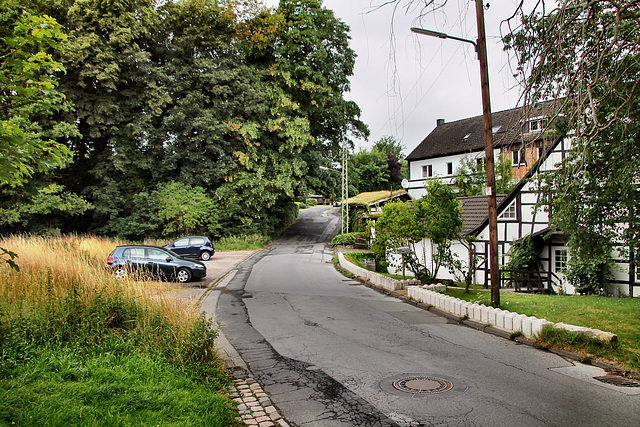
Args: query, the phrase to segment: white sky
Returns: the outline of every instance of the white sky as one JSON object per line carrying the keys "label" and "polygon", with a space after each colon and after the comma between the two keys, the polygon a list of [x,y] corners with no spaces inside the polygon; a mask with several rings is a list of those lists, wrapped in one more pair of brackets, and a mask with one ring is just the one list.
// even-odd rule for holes
{"label": "white sky", "polygon": [[[323,0],[324,7],[333,10],[337,18],[350,26],[351,46],[358,56],[351,82],[351,91],[345,97],[356,102],[362,111],[361,119],[369,126],[371,134],[368,141],[354,140],[356,148],[367,148],[384,136],[394,136],[406,147],[404,154],[408,155],[433,129],[439,117],[449,122],[482,114],[479,65],[472,44],[448,39],[444,40],[412,33],[410,27],[415,26],[438,31],[473,41],[477,38],[475,4],[472,0],[450,0],[444,9],[429,14],[418,22],[419,10],[394,9],[394,5],[387,5],[375,11],[375,7],[389,0]],[[513,14],[517,0],[494,0],[485,11],[485,15],[492,112],[516,107],[520,92],[512,76],[507,54],[503,52],[500,34],[501,22]],[[400,4],[406,7],[408,0],[403,0]],[[502,31],[506,34],[507,27],[502,24]]]}

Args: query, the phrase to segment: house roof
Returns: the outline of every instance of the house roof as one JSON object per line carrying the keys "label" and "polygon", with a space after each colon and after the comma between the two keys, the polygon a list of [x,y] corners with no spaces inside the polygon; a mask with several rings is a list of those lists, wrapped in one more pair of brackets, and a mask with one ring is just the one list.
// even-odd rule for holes
{"label": "house roof", "polygon": [[[465,196],[456,198],[460,202],[462,209],[462,218],[464,222],[462,233],[463,237],[471,234],[482,224],[488,219],[488,203],[487,196]],[[508,196],[505,195],[496,195],[496,201],[498,205]]]}
{"label": "house roof", "polygon": [[364,192],[357,195],[348,199],[348,204],[353,205],[369,205],[377,203],[382,203],[387,201],[391,198],[400,198],[402,199],[405,195],[408,196],[408,193],[403,189],[399,190],[395,190],[391,195],[391,192],[387,190],[372,192]]}
{"label": "house roof", "polygon": [[[405,159],[409,161],[426,159],[484,150],[484,119],[481,115],[448,123],[439,124]],[[524,134],[522,128],[525,117],[529,118],[554,116],[561,102],[553,100],[537,103],[531,107],[523,107],[497,112],[492,112],[493,140],[494,146],[498,147],[529,142],[539,137],[541,132]]]}

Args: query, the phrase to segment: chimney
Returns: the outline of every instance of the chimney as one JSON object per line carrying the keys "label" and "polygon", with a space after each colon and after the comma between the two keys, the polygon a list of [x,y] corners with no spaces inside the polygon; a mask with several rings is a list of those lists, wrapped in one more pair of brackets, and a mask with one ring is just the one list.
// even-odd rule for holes
{"label": "chimney", "polygon": [[437,119],[436,123],[438,127],[444,124],[445,123],[445,119],[439,118],[441,119]]}

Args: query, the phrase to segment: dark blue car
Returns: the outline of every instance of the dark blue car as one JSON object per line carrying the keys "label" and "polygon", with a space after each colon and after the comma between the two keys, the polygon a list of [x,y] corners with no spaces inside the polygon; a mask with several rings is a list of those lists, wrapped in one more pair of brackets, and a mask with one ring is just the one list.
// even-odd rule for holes
{"label": "dark blue car", "polygon": [[199,259],[207,261],[212,257],[215,252],[214,246],[213,245],[209,238],[202,236],[189,236],[180,238],[164,246],[164,248],[168,249],[184,257]]}
{"label": "dark blue car", "polygon": [[206,266],[201,262],[186,259],[171,251],[161,247],[142,245],[123,245],[118,247],[108,256],[106,270],[114,272],[117,278],[122,278],[132,273],[139,277],[153,277],[163,279],[176,280],[182,283],[203,278],[206,274]]}

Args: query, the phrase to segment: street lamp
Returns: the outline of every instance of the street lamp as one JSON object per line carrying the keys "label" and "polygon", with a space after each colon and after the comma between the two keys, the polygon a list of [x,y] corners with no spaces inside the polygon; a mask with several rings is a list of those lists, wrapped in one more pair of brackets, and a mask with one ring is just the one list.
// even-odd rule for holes
{"label": "street lamp", "polygon": [[491,110],[489,88],[488,67],[484,21],[484,5],[482,0],[476,0],[476,11],[478,38],[476,42],[434,31],[414,27],[410,30],[415,33],[443,39],[448,38],[473,44],[475,48],[480,65],[480,71],[484,125],[484,132],[486,167],[487,182],[486,193],[488,197],[489,242],[489,253],[491,288],[491,305],[497,308],[500,304],[500,281],[498,259],[497,230],[497,212],[494,165]]}

